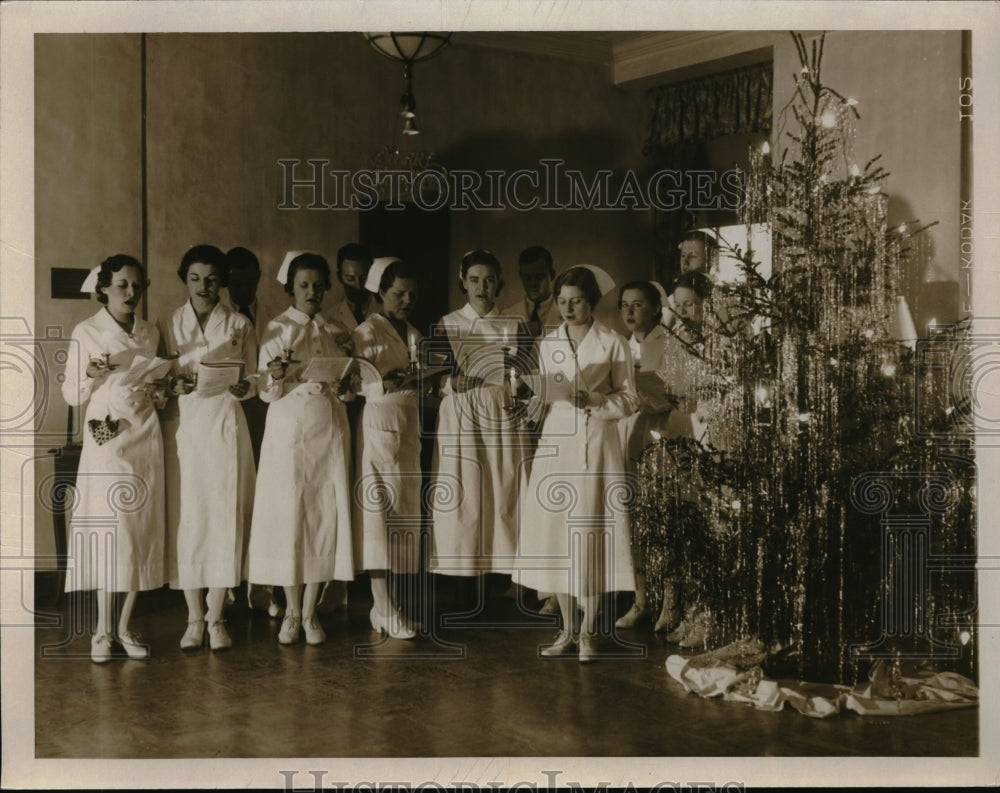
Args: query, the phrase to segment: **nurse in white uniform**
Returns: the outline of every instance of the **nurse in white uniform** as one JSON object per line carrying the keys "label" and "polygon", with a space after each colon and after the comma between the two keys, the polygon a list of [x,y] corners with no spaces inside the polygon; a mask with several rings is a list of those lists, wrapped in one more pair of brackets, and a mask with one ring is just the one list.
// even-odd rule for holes
{"label": "nurse in white uniform", "polygon": [[[726,435],[713,419],[721,414],[722,400],[740,398],[737,391],[721,392],[713,372],[713,359],[725,354],[726,336],[705,331],[705,304],[713,290],[709,278],[699,271],[683,272],[674,282],[671,297],[676,319],[669,331],[659,372],[668,396],[676,406],[670,415],[681,432],[672,436],[692,437],[700,443],[724,452],[730,447]],[[685,617],[666,637],[667,642],[678,642],[683,649],[705,646],[714,629],[714,618],[706,603],[701,600],[697,591],[679,591],[672,581],[666,581],[665,598],[670,598],[675,623],[679,615],[681,599],[686,602]],[[692,549],[681,541],[668,551],[685,566],[711,567],[710,553],[695,560],[679,557]],[[686,477],[677,483],[684,500],[696,500],[701,487],[698,477]],[[665,535],[667,545],[681,536],[675,532]],[[703,544],[698,550],[711,551]]]}
{"label": "nurse in white uniform", "polygon": [[436,335],[446,337],[454,362],[453,374],[443,383],[434,459],[434,485],[432,491],[432,548],[430,570],[436,573],[468,578],[488,573],[511,573],[516,548],[517,506],[525,475],[528,443],[520,419],[504,409],[509,406],[508,375],[502,348],[514,349],[525,330],[517,318],[500,315],[495,303],[502,284],[500,263],[490,251],[477,250],[465,254],[460,269],[460,283],[469,300],[464,307],[441,318]]}
{"label": "nurse in white uniform", "polygon": [[423,337],[408,321],[418,299],[417,269],[396,258],[376,259],[367,276],[366,287],[377,298],[378,312],[370,315],[352,334],[356,356],[373,364],[379,376],[363,383],[364,406],[355,445],[357,469],[353,510],[355,548],[361,550],[361,568],[369,573],[374,604],[370,617],[373,630],[395,638],[408,639],[417,635],[394,604],[388,584],[388,574],[413,574],[419,572],[422,476],[420,462],[420,422],[418,384],[411,374],[411,358]]}
{"label": "nurse in white uniform", "polygon": [[518,558],[521,584],[543,591],[556,593],[564,622],[554,644],[542,651],[543,656],[559,656],[578,648],[580,662],[594,661],[597,653],[596,620],[601,593],[635,589],[631,561],[624,457],[618,424],[635,410],[637,401],[632,360],[626,338],[595,320],[592,313],[602,295],[613,288],[613,281],[602,269],[581,264],[558,276],[554,289],[564,324],[543,338],[539,348],[540,376],[534,391],[549,405],[532,468],[528,489],[522,503]]}
{"label": "nurse in white uniform", "polygon": [[315,253],[290,252],[277,274],[294,304],[268,324],[260,344],[259,365],[262,375],[259,394],[269,405],[257,481],[249,547],[249,582],[284,586],[288,606],[277,638],[282,645],[297,643],[303,630],[308,644],[324,643],[326,635],[315,614],[316,600],[322,585],[330,580],[353,581],[350,492],[350,434],[343,400],[353,398],[349,374],[336,382],[302,382],[304,367],[312,357],[339,358],[351,356],[350,336],[342,326],[325,321],[320,314],[323,298],[331,285],[329,264]]}
{"label": "nurse in white uniform", "polygon": [[160,588],[165,582],[163,452],[160,425],[154,404],[162,398],[156,384],[148,382],[123,383],[136,357],[154,358],[159,342],[157,327],[134,314],[148,283],[142,267],[135,258],[121,254],[107,258],[86,280],[81,290],[95,293],[103,306],[95,315],[75,326],[61,393],[69,406],[87,405],[69,541],[70,566],[66,591],[96,590],[97,624],[91,643],[91,659],[98,664],[110,660],[113,641],[115,593],[126,592],[117,625],[117,639],[130,658],[148,658],[148,647],[128,627],[137,591]]}
{"label": "nurse in white uniform", "polygon": [[[249,532],[254,496],[255,471],[250,433],[240,401],[256,394],[255,379],[246,376],[257,369],[257,343],[251,320],[220,302],[220,289],[227,285],[228,269],[223,251],[211,245],[196,245],[184,255],[177,273],[188,289],[189,299],[177,309],[163,329],[163,347],[168,355],[176,355],[174,378],[175,407],[165,415],[163,427],[166,452],[168,577],[171,588],[183,590],[188,610],[188,625],[180,643],[184,650],[202,646],[207,625],[210,647],[214,650],[228,649],[233,644],[224,624],[223,607],[227,588],[237,586],[242,578],[244,539]],[[232,362],[235,368],[243,365],[236,384],[209,392],[195,388],[195,379],[201,362]],[[202,589],[208,588],[207,615],[203,608]]]}
{"label": "nurse in white uniform", "polygon": [[[619,293],[619,307],[624,324],[631,332],[628,341],[634,365],[638,398],[637,411],[619,425],[626,453],[626,471],[633,475],[637,474],[641,456],[646,446],[654,441],[653,431],[660,437],[690,436],[690,420],[672,410],[675,404],[666,395],[663,382],[655,373],[659,370],[670,333],[661,323],[663,307],[666,303],[666,292],[658,282],[634,281],[622,287]],[[615,622],[616,628],[631,628],[648,616],[646,605],[646,586],[642,560],[633,556],[636,584],[635,599],[631,608]],[[672,599],[665,598],[660,616],[655,623],[655,630],[672,629]]]}

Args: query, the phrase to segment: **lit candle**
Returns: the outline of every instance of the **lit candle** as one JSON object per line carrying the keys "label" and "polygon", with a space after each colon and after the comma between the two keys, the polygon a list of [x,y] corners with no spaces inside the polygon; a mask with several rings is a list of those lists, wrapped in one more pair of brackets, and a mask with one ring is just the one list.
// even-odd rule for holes
{"label": "lit candle", "polygon": [[508,348],[509,344],[509,329],[505,326],[503,329],[503,346]]}
{"label": "lit candle", "polygon": [[294,349],[294,332],[293,328],[290,324],[287,329],[287,334],[282,331],[282,336],[283,354],[286,360],[292,358]]}
{"label": "lit candle", "polygon": [[409,359],[411,364],[417,364],[417,347],[415,335],[411,332],[409,335]]}
{"label": "lit candle", "polygon": [[517,371],[515,367],[511,365],[509,373],[510,387],[512,398],[516,396],[517,390],[517,386],[516,382],[517,378]]}

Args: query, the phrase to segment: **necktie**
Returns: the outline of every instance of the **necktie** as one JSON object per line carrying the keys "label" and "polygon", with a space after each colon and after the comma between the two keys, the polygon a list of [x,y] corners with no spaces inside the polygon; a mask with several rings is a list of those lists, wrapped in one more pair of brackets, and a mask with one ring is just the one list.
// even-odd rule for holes
{"label": "necktie", "polygon": [[529,328],[532,335],[536,337],[540,335],[541,326],[539,314],[539,302],[533,302],[533,308],[529,318]]}
{"label": "necktie", "polygon": [[250,321],[252,326],[255,325],[254,318],[250,311],[249,307],[245,305],[238,305],[238,312],[243,315],[247,317]]}

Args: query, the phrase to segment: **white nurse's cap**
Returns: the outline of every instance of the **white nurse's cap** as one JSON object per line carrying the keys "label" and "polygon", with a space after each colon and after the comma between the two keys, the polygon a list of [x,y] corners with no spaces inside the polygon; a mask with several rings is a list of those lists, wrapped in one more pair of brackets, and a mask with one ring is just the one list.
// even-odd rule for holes
{"label": "white nurse's cap", "polygon": [[283,285],[287,282],[287,279],[290,265],[293,260],[304,253],[309,253],[309,251],[296,250],[287,252],[277,273],[276,280]]}
{"label": "white nurse's cap", "polygon": [[97,289],[98,276],[102,265],[98,265],[90,271],[81,285],[80,292],[85,293],[96,293]]}
{"label": "white nurse's cap", "polygon": [[668,296],[666,290],[660,282],[654,280],[649,282],[656,290],[660,297],[661,302],[661,306],[666,307],[668,303]]}
{"label": "white nurse's cap", "polygon": [[377,294],[379,291],[380,282],[385,270],[390,264],[401,260],[394,257],[381,257],[375,259],[368,272],[364,286],[367,291]]}
{"label": "white nurse's cap", "polygon": [[615,286],[615,281],[604,269],[596,265],[584,264],[576,265],[572,269],[577,267],[586,269],[592,272],[595,277],[598,288],[602,296],[612,291]]}

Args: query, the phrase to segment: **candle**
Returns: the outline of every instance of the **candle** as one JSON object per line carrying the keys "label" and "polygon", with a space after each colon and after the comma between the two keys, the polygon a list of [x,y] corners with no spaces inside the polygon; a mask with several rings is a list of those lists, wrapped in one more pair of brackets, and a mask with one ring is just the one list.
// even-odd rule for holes
{"label": "candle", "polygon": [[293,328],[289,325],[287,329],[287,333],[282,332],[283,355],[286,360],[290,360],[293,355],[293,347],[294,343],[293,338]]}
{"label": "candle", "polygon": [[516,396],[517,388],[516,382],[517,378],[517,371],[515,367],[511,365],[509,375],[511,392],[512,396]]}
{"label": "candle", "polygon": [[411,364],[417,364],[417,347],[415,335],[410,331],[409,338],[409,359]]}
{"label": "candle", "polygon": [[505,326],[503,329],[503,344],[505,347],[509,346],[509,329]]}

